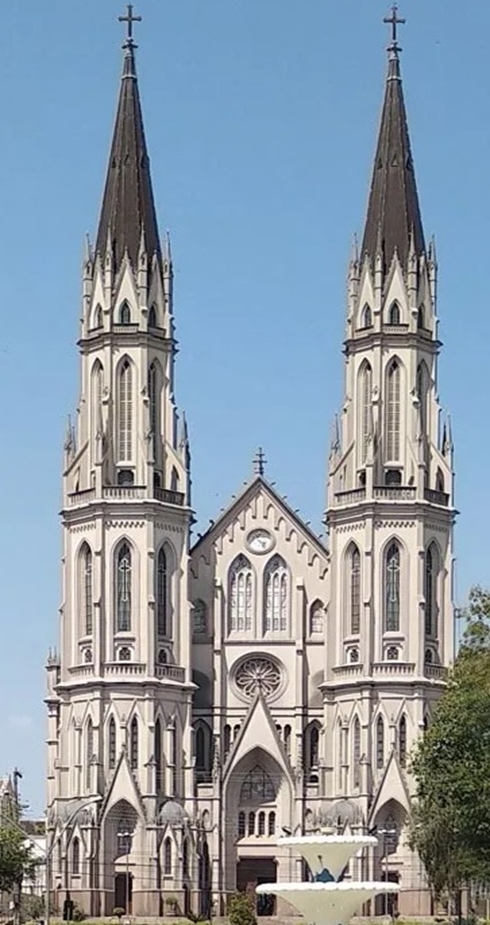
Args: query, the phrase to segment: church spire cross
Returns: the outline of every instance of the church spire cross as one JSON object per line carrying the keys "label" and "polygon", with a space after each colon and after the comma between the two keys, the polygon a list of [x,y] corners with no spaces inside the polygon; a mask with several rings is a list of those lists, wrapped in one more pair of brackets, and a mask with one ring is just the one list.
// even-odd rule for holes
{"label": "church spire cross", "polygon": [[262,447],[259,447],[258,451],[255,456],[253,462],[254,471],[255,475],[263,477],[265,473],[266,460],[264,452]]}
{"label": "church spire cross", "polygon": [[391,7],[391,15],[384,18],[383,22],[386,24],[391,25],[391,44],[388,49],[390,52],[394,52],[396,54],[402,50],[398,44],[398,26],[406,24],[406,19],[404,18],[398,17],[398,7],[396,3]]}
{"label": "church spire cross", "polygon": [[127,33],[126,40],[123,47],[128,48],[134,48],[133,29],[134,23],[142,22],[142,17],[138,15],[133,15],[133,4],[127,4],[127,12],[125,16],[119,16],[118,18],[119,22],[127,24]]}

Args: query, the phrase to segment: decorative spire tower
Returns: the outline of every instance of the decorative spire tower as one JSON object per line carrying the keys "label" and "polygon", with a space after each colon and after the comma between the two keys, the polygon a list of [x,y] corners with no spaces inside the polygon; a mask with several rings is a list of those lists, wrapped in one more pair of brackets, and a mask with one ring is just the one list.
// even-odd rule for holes
{"label": "decorative spire tower", "polygon": [[[49,667],[49,740],[48,801],[53,838],[60,840],[60,856],[71,857],[67,838],[78,838],[80,880],[66,859],[67,890],[76,891],[84,910],[93,914],[110,914],[115,904],[127,908],[124,895],[114,898],[118,873],[126,877],[126,889],[131,891],[133,912],[140,908],[148,913],[154,895],[158,915],[157,863],[146,863],[158,855],[155,821],[164,798],[176,799],[184,806],[193,793],[190,711],[191,707],[189,620],[187,573],[189,523],[190,455],[187,426],[179,427],[174,392],[173,274],[169,243],[160,244],[136,69],[133,24],[140,21],[130,4],[123,20],[127,27],[120,92],[95,249],[88,247],[84,258],[81,334],[81,391],[75,429],[69,426],[63,480],[63,588],[60,663]],[[88,839],[76,827],[85,824],[77,816],[69,834],[62,835],[62,820],[74,802],[100,797],[100,808],[92,820],[98,834]],[[122,823],[130,835],[123,850],[116,836]],[[122,853],[126,868],[116,866]]]}
{"label": "decorative spire tower", "polygon": [[437,364],[440,347],[437,316],[437,269],[433,244],[426,246],[412,157],[402,85],[397,29],[402,23],[395,6],[387,21],[391,27],[386,86],[361,249],[353,255],[349,269],[345,356],[345,396],[337,435],[330,454],[327,518],[330,532],[331,586],[325,693],[328,741],[331,745],[331,794],[358,798],[371,824],[381,805],[372,799],[392,754],[396,754],[404,767],[407,752],[430,717],[434,701],[442,690],[444,669],[453,657],[452,538],[454,517],[452,445],[444,436],[438,399]]}

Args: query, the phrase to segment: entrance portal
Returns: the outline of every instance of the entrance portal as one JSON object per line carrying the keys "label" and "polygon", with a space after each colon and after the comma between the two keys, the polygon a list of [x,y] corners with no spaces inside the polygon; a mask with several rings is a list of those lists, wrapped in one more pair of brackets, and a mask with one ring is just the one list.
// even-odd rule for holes
{"label": "entrance portal", "polygon": [[126,915],[132,915],[132,883],[133,877],[131,873],[117,873],[115,876],[115,907],[124,909]]}
{"label": "entrance portal", "polygon": [[266,894],[255,897],[255,889],[259,884],[276,882],[277,876],[276,865],[278,864],[274,858],[251,858],[242,858],[237,864],[237,888],[239,892],[246,892],[254,895],[256,903],[257,916],[271,916],[275,915],[275,896],[270,894]]}

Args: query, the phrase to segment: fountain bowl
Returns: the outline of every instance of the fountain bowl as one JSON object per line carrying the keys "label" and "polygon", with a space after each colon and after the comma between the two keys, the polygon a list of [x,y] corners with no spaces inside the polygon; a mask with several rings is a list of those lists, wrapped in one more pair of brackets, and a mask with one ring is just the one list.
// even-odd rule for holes
{"label": "fountain bowl", "polygon": [[310,836],[290,836],[278,838],[278,845],[294,848],[301,854],[307,863],[314,878],[327,869],[333,880],[337,880],[353,855],[363,848],[376,846],[378,841],[374,836],[362,835],[312,835]]}
{"label": "fountain bowl", "polygon": [[303,915],[307,922],[325,925],[346,925],[362,905],[377,895],[388,893],[392,894],[398,891],[398,885],[390,882],[364,882],[343,881],[323,883],[319,882],[279,883],[262,884],[255,887],[258,894],[272,894],[287,901]]}

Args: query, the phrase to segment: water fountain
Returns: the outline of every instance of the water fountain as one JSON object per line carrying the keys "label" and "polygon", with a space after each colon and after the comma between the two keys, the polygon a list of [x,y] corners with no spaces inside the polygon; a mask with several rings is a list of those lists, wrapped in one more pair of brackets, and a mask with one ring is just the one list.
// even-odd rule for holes
{"label": "water fountain", "polygon": [[364,903],[378,894],[397,892],[398,886],[390,882],[370,882],[338,881],[349,860],[363,848],[377,845],[377,840],[374,836],[338,835],[313,835],[297,837],[283,837],[278,840],[278,846],[296,849],[302,856],[310,868],[313,880],[305,882],[260,884],[255,891],[261,894],[273,894],[285,900],[295,907],[305,918],[308,922],[317,925],[346,925],[355,913]]}

